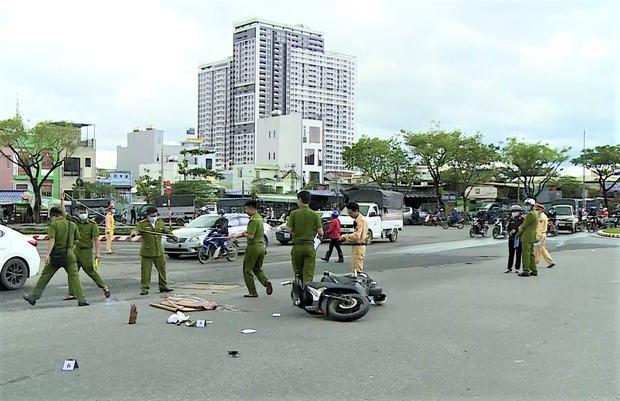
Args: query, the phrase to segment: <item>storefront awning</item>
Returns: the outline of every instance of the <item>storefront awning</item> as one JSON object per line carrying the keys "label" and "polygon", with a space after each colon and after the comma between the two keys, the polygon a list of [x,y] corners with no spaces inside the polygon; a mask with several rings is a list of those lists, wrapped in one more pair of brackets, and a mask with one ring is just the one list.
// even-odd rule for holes
{"label": "storefront awning", "polygon": [[292,203],[297,202],[297,197],[294,195],[287,195],[267,194],[260,194],[257,196],[259,200],[265,202],[271,202]]}
{"label": "storefront awning", "polygon": [[335,191],[329,190],[311,190],[309,191],[312,196],[321,196],[334,197],[338,196]]}
{"label": "storefront awning", "polygon": [[23,199],[23,194],[27,192],[23,190],[0,190],[0,205],[10,205],[20,203]]}

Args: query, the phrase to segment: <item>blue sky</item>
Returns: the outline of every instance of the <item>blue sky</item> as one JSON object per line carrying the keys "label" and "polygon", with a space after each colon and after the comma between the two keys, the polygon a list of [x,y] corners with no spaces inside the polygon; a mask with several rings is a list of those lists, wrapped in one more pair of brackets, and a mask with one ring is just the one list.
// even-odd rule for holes
{"label": "blue sky", "polygon": [[620,115],[618,58],[619,34],[613,30],[613,20],[620,20],[619,2],[606,1],[560,2],[461,1],[457,2],[353,1],[278,1],[134,0],[98,2],[25,0],[3,4],[0,17],[0,119],[14,115],[15,95],[19,93],[22,112],[29,120],[62,119],[95,123],[99,148],[97,164],[101,167],[114,167],[116,145],[125,143],[125,133],[137,125],[153,124],[166,131],[167,140],[181,140],[187,128],[196,125],[197,63],[231,55],[233,21],[252,16],[293,24],[301,23],[324,32],[327,50],[358,56],[358,134],[386,137],[402,129],[425,130],[432,120],[440,120],[445,128],[458,127],[468,133],[483,132],[488,141],[496,143],[515,133],[529,141],[543,140],[554,146],[581,148],[583,129],[587,130],[588,146],[618,142],[617,119]]}

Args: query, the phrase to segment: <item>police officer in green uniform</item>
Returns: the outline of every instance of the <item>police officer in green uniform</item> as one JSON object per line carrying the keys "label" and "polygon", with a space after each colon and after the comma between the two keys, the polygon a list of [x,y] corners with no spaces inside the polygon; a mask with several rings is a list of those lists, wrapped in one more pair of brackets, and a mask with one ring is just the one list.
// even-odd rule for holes
{"label": "police officer in green uniform", "polygon": [[321,240],[323,236],[323,231],[320,217],[317,213],[309,208],[309,203],[312,195],[307,191],[302,191],[297,194],[299,208],[290,213],[285,230],[289,232],[293,232],[293,246],[291,252],[291,258],[294,274],[300,276],[304,287],[307,282],[312,282],[315,273],[316,255],[316,251],[314,248],[315,231]]}
{"label": "police officer in green uniform", "polygon": [[[50,209],[50,216],[52,220],[48,228],[48,234],[49,238],[48,242],[44,268],[33,290],[30,294],[23,294],[24,299],[34,306],[36,302],[41,296],[46,286],[59,268],[64,267],[67,273],[70,288],[73,288],[79,306],[88,306],[80,280],[76,257],[72,249],[76,240],[80,240],[80,233],[76,225],[63,218],[60,210],[57,206]],[[57,252],[66,254],[66,266],[53,266],[50,259],[53,249]]]}
{"label": "police officer in green uniform", "polygon": [[142,236],[142,240],[140,253],[141,259],[141,286],[142,290],[140,295],[148,295],[150,286],[153,263],[158,271],[159,283],[159,289],[161,293],[174,291],[167,286],[166,271],[166,261],[163,246],[161,242],[163,233],[174,239],[175,237],[171,232],[163,220],[157,218],[157,209],[152,206],[146,210],[147,218],[139,222],[130,236],[135,237],[137,234]]}
{"label": "police officer in green uniform", "polygon": [[[95,221],[88,219],[88,212],[86,206],[80,204],[76,208],[78,214],[78,218],[66,214],[64,202],[64,192],[61,197],[60,208],[62,214],[66,219],[75,223],[80,233],[81,239],[77,241],[74,250],[76,257],[78,269],[82,268],[85,272],[103,292],[106,299],[110,297],[110,289],[104,282],[94,267],[93,260],[93,243],[95,248],[95,254],[96,258],[100,258],[100,235],[98,227]],[[63,299],[68,300],[76,299],[75,294],[75,290],[69,282],[69,292]]]}
{"label": "police officer in green uniform", "polygon": [[536,241],[537,230],[539,217],[537,212],[534,207],[536,202],[532,199],[526,199],[524,202],[524,206],[526,213],[523,221],[516,234],[517,237],[520,238],[520,242],[522,249],[522,259],[523,271],[517,276],[524,277],[537,276],[537,268],[535,263],[534,248],[534,244]]}
{"label": "police officer in green uniform", "polygon": [[267,295],[271,295],[273,291],[272,285],[262,268],[265,255],[265,245],[263,237],[263,221],[261,215],[258,213],[256,201],[250,199],[245,205],[246,213],[250,216],[250,220],[245,231],[237,235],[229,236],[230,241],[243,237],[247,238],[247,248],[244,256],[243,271],[245,283],[248,289],[248,294],[243,296],[249,298],[254,298],[258,297],[254,281],[254,276],[256,276],[261,284],[266,287],[266,291]]}

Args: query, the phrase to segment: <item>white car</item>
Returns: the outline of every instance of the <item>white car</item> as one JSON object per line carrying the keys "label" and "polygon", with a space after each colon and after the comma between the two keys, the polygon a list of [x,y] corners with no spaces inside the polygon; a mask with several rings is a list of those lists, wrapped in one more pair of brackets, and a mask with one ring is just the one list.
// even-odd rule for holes
{"label": "white car", "polygon": [[[165,254],[172,258],[176,259],[184,255],[191,255],[196,256],[203,243],[204,239],[219,217],[219,215],[208,214],[199,217],[186,224],[185,227],[173,230],[173,234],[177,235],[178,241],[173,241],[162,238]],[[224,215],[229,221],[229,234],[237,234],[246,230],[249,219],[248,214],[235,213]],[[267,224],[263,222],[263,228],[264,240],[267,247],[273,239],[273,228]],[[245,251],[246,242],[240,238],[239,243],[240,247],[239,252]]]}
{"label": "white car", "polygon": [[41,259],[37,250],[37,241],[31,237],[26,236],[10,228],[0,225],[0,264],[1,268],[0,275],[0,287],[3,289],[13,290],[21,288],[25,284],[27,279],[36,276],[39,272],[41,263]]}

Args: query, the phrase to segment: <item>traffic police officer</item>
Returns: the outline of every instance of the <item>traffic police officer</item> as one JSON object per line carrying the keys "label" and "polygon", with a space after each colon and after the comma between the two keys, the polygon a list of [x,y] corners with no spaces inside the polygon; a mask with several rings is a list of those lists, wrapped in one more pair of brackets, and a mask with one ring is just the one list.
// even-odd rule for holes
{"label": "traffic police officer", "polygon": [[[76,226],[67,220],[62,218],[62,214],[58,207],[52,207],[50,210],[50,216],[52,220],[48,228],[48,234],[49,238],[48,242],[44,268],[33,290],[30,294],[23,294],[24,299],[34,306],[36,302],[41,296],[44,291],[46,286],[59,268],[64,267],[67,273],[70,288],[74,289],[75,295],[78,301],[78,306],[88,306],[80,280],[76,257],[72,249],[76,240],[80,240],[80,233]],[[66,266],[53,266],[50,260],[52,250],[66,253]]]}
{"label": "traffic police officer", "polygon": [[248,289],[248,294],[243,297],[254,298],[258,297],[254,281],[254,274],[261,284],[266,287],[266,291],[267,295],[271,295],[273,291],[272,285],[262,268],[265,255],[265,245],[263,237],[263,223],[261,215],[258,213],[256,201],[252,200],[245,203],[246,212],[251,218],[245,231],[237,235],[233,235],[229,237],[230,241],[242,237],[247,237],[247,248],[244,256],[243,271],[245,283]]}
{"label": "traffic police officer", "polygon": [[[100,258],[100,243],[99,230],[95,221],[88,219],[88,214],[86,206],[80,204],[76,208],[79,218],[66,214],[64,202],[64,192],[61,197],[60,207],[62,215],[69,221],[75,223],[80,233],[81,239],[77,241],[74,250],[76,257],[78,269],[82,268],[85,272],[103,292],[106,299],[110,297],[110,289],[104,282],[101,277],[95,269],[93,263],[93,243],[95,248],[95,254],[96,258]],[[75,290],[69,282],[69,291],[63,300],[71,300],[76,299],[75,294]]]}
{"label": "traffic police officer", "polygon": [[523,271],[518,275],[521,277],[537,276],[537,270],[534,253],[534,244],[536,241],[538,222],[538,214],[534,207],[536,202],[533,199],[529,198],[524,201],[524,208],[527,213],[525,214],[524,219],[516,234],[516,236],[520,238],[520,243],[522,247],[522,257]]}
{"label": "traffic police officer", "polygon": [[160,292],[170,292],[174,290],[167,286],[166,271],[166,261],[163,246],[161,242],[162,234],[168,234],[169,237],[176,238],[165,224],[163,220],[157,218],[157,209],[152,206],[147,209],[147,218],[139,222],[130,236],[142,235],[142,240],[140,252],[141,260],[141,286],[142,290],[140,295],[148,295],[150,285],[152,268],[153,263],[158,271],[159,285]]}
{"label": "traffic police officer", "polygon": [[358,273],[363,272],[363,264],[366,252],[365,243],[368,231],[368,226],[367,222],[363,216],[359,211],[359,205],[355,202],[351,202],[346,205],[348,215],[354,219],[354,233],[342,235],[340,240],[351,242],[352,244],[351,259],[351,268],[352,272],[356,277]]}
{"label": "traffic police officer", "polygon": [[315,273],[316,255],[316,251],[314,248],[314,243],[315,231],[321,240],[324,235],[319,214],[309,208],[311,194],[307,191],[302,191],[297,194],[299,208],[290,213],[285,230],[289,232],[293,232],[293,246],[291,252],[291,257],[294,274],[300,276],[303,287],[308,282],[312,281]]}

